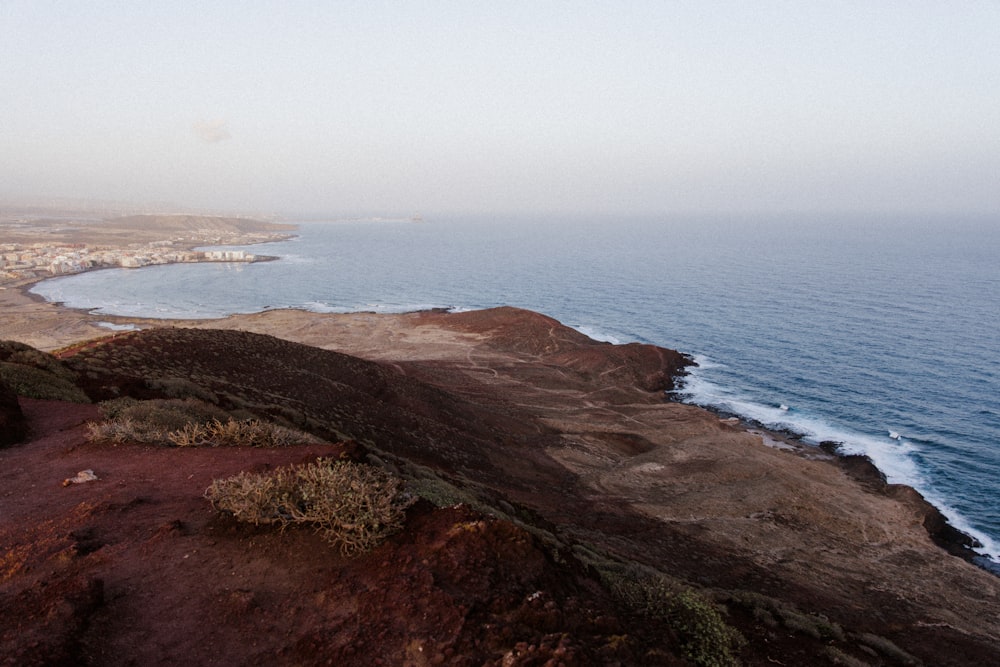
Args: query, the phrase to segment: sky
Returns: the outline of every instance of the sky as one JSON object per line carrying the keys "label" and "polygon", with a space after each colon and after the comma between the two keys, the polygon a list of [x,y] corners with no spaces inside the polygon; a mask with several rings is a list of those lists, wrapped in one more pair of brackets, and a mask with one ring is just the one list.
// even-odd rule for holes
{"label": "sky", "polygon": [[191,207],[272,212],[290,216],[481,214],[867,213],[1000,216],[1000,1],[902,1],[577,1],[268,2],[212,0],[189,2],[0,0],[0,198],[56,197],[169,202]]}

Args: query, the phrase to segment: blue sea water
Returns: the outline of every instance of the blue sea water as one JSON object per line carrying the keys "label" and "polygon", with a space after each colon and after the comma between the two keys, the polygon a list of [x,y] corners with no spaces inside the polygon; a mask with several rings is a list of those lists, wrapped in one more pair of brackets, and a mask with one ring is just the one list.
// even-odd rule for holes
{"label": "blue sea water", "polygon": [[93,272],[41,282],[33,290],[50,300],[102,313],[150,317],[213,317],[289,306],[324,312],[366,311],[399,312],[436,307],[467,309],[511,305],[541,311],[596,338],[613,342],[641,341],[674,348],[694,356],[700,364],[687,380],[683,399],[799,433],[806,442],[840,441],[847,451],[868,454],[893,482],[911,484],[942,510],[956,526],[980,539],[984,555],[1000,556],[1000,226],[996,221],[867,219],[860,217],[827,219],[575,218],[459,218],[412,222],[302,223],[296,239],[254,247],[252,251],[279,256],[280,261],[251,264],[191,264]]}

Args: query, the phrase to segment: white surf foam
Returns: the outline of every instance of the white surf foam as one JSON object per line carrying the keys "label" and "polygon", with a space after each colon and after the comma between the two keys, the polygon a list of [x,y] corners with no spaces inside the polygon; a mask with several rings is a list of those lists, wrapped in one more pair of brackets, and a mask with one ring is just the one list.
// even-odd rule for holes
{"label": "white surf foam", "polygon": [[815,445],[828,441],[840,443],[842,453],[867,455],[890,483],[907,485],[914,488],[945,515],[953,526],[978,540],[984,546],[976,551],[995,560],[1000,559],[1000,544],[976,530],[956,511],[949,505],[946,498],[936,491],[921,470],[914,456],[920,452],[918,445],[903,437],[892,439],[886,430],[880,429],[865,433],[832,424],[824,418],[796,409],[782,410],[783,404],[765,404],[706,378],[706,371],[725,367],[705,357],[695,356],[698,366],[691,369],[677,395],[686,402],[732,414],[760,424],[769,429],[791,432],[800,436],[804,442]]}
{"label": "white surf foam", "polygon": [[591,326],[585,325],[571,325],[574,329],[594,340],[601,342],[607,342],[616,345],[622,344],[622,340],[615,336],[597,329]]}
{"label": "white surf foam", "polygon": [[411,303],[407,304],[377,303],[358,304],[350,306],[340,306],[318,301],[308,301],[297,307],[311,312],[322,313],[336,313],[340,314],[370,312],[385,314],[400,314],[439,309],[451,312],[464,312],[476,309],[468,308],[457,308],[428,303]]}
{"label": "white surf foam", "polygon": [[105,321],[95,323],[99,326],[114,331],[133,331],[141,329],[137,325],[129,323],[127,324],[118,324]]}

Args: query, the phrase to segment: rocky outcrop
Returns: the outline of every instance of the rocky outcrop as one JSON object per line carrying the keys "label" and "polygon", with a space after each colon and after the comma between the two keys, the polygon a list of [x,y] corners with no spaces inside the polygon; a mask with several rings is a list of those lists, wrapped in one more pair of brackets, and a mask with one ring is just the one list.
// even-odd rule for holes
{"label": "rocky outcrop", "polygon": [[[979,541],[952,525],[944,514],[909,485],[889,484],[885,475],[868,456],[855,454],[843,454],[839,442],[824,442],[819,446],[826,451],[837,456],[840,467],[850,476],[871,491],[889,496],[912,509],[934,543],[952,555],[982,566],[981,558],[974,550],[983,546]],[[992,572],[992,568],[986,567]]]}
{"label": "rocky outcrop", "polygon": [[27,424],[16,394],[0,377],[0,447],[8,446],[20,442],[27,436]]}

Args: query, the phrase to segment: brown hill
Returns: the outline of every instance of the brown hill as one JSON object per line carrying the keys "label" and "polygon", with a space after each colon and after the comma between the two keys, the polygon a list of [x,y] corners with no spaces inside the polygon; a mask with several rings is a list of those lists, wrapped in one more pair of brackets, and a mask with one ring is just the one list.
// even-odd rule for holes
{"label": "brown hill", "polygon": [[[331,316],[277,311],[198,325],[220,329],[156,329],[121,335],[70,351],[60,364],[23,355],[37,372],[19,402],[31,428],[28,441],[0,451],[1,654],[8,664],[689,664],[768,664],[933,665],[991,664],[1000,659],[999,580],[934,546],[922,525],[928,514],[915,495],[857,482],[824,452],[759,436],[696,408],[667,401],[662,392],[686,363],[682,355],[651,346],[599,344],[543,316],[512,308],[473,313]],[[406,480],[408,492],[416,497],[402,530],[368,553],[347,559],[310,529],[246,525],[213,510],[202,494],[213,479],[311,461],[319,457],[343,457],[379,466]],[[85,423],[124,409],[151,416],[155,407],[179,406],[238,419],[263,418],[325,439],[281,448],[191,447],[88,441]],[[67,378],[104,406],[27,398],[47,383]],[[93,470],[97,481],[62,484],[81,470]],[[250,332],[275,330],[309,345]]]}

